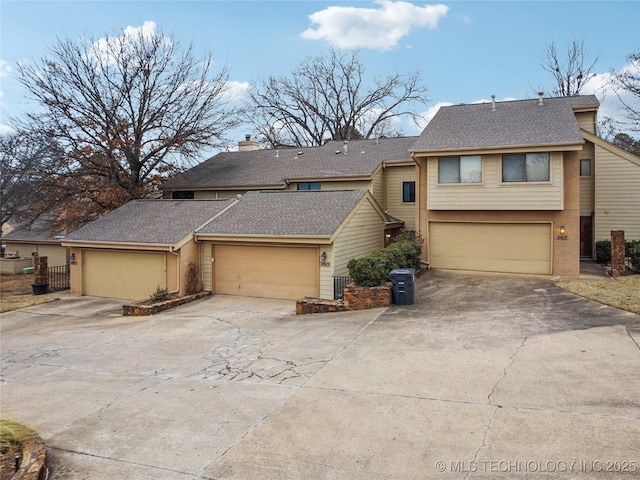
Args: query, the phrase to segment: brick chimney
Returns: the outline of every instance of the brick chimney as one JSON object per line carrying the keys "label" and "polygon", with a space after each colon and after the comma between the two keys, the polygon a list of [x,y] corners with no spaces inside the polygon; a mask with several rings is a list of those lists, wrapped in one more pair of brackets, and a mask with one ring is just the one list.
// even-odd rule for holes
{"label": "brick chimney", "polygon": [[238,149],[240,152],[247,151],[251,151],[260,149],[260,143],[255,141],[251,141],[251,135],[247,134],[246,136],[245,134],[245,141],[242,141],[238,142]]}

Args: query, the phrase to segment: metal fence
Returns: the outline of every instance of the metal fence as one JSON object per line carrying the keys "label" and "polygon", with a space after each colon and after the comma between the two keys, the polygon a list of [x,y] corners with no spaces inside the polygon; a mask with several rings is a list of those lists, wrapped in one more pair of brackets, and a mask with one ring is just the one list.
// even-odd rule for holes
{"label": "metal fence", "polygon": [[69,265],[62,265],[60,266],[48,267],[48,284],[49,282],[48,291],[54,291],[65,290],[70,288],[70,269]]}
{"label": "metal fence", "polygon": [[333,287],[334,293],[334,299],[339,300],[343,300],[344,294],[344,287],[349,284],[353,282],[352,278],[348,276],[333,276],[334,289]]}

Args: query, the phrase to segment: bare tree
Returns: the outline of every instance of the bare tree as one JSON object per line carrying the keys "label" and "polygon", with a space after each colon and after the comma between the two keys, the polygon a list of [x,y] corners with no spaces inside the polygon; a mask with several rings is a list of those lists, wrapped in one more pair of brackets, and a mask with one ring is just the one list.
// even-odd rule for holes
{"label": "bare tree", "polygon": [[542,58],[541,67],[545,70],[552,74],[556,84],[552,88],[552,93],[554,96],[565,97],[579,95],[584,87],[596,74],[592,72],[598,60],[597,56],[590,64],[587,58],[587,54],[584,47],[584,40],[579,40],[573,39],[568,45],[565,58],[562,57],[553,41],[547,46]]}
{"label": "bare tree", "polygon": [[97,202],[97,197],[73,188],[85,188],[87,184],[110,188],[121,198],[113,199],[96,209],[107,211],[131,200],[149,195],[160,176],[196,158],[201,149],[225,144],[225,132],[239,123],[237,111],[226,103],[224,94],[227,88],[228,74],[226,67],[214,73],[212,55],[196,59],[192,44],[183,50],[177,41],[160,33],[140,31],[135,33],[125,30],[120,35],[101,39],[59,40],[50,50],[50,55],[34,63],[18,64],[19,81],[41,108],[21,122],[30,129],[49,136],[67,152],[68,160],[58,184],[68,189],[68,196]]}
{"label": "bare tree", "polygon": [[640,49],[626,56],[630,64],[618,72],[613,72],[611,84],[613,90],[616,94],[621,103],[627,119],[631,124],[627,126],[633,131],[640,132]]}
{"label": "bare tree", "polygon": [[13,132],[0,136],[0,227],[9,222],[19,224],[30,223],[40,212],[41,206],[45,204],[45,190],[40,182],[42,178],[47,178],[57,169],[62,157],[61,152],[50,138],[23,132]]}
{"label": "bare tree", "polygon": [[393,120],[402,117],[417,119],[418,115],[409,109],[411,105],[427,103],[427,89],[421,83],[420,74],[416,72],[405,75],[394,73],[367,83],[365,79],[365,69],[357,51],[340,51],[331,49],[327,56],[306,57],[288,77],[271,77],[258,81],[250,93],[250,101],[247,106],[247,117],[268,144],[273,147],[284,146],[305,146],[322,145],[327,139],[343,140],[355,138],[371,138],[375,136],[392,136],[398,133],[393,126]]}

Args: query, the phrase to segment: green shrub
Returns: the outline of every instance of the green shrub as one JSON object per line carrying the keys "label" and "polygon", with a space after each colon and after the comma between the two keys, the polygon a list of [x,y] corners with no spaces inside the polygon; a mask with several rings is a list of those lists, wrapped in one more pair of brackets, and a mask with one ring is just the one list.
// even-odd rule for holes
{"label": "green shrub", "polygon": [[420,261],[421,245],[416,238],[414,233],[413,237],[402,239],[390,245],[386,248],[374,251],[369,256],[351,259],[347,265],[350,276],[358,286],[376,286],[384,283],[390,281],[389,271],[400,268],[412,268],[416,269],[420,267]]}
{"label": "green shrub", "polygon": [[630,258],[631,268],[636,272],[640,272],[640,241],[631,240],[626,242],[626,256]]}
{"label": "green shrub", "polygon": [[161,288],[159,285],[156,290],[150,295],[149,300],[152,302],[158,302],[166,300],[169,298],[169,293],[167,289],[165,288]]}
{"label": "green shrub", "polygon": [[601,240],[596,242],[596,262],[603,264],[607,264],[611,262],[611,240]]}
{"label": "green shrub", "polygon": [[347,265],[350,276],[358,286],[370,287],[380,285],[388,281],[388,272],[386,271],[385,264],[373,256],[365,256],[367,257],[354,258],[349,261]]}

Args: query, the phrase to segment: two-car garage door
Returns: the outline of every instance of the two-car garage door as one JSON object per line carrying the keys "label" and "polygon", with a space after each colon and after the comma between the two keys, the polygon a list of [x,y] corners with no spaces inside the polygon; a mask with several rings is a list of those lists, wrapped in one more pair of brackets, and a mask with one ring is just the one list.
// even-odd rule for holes
{"label": "two-car garage door", "polygon": [[316,247],[247,246],[237,245],[213,245],[214,293],[281,299],[296,299],[306,296],[318,296],[318,252]]}
{"label": "two-car garage door", "polygon": [[429,260],[432,268],[515,273],[551,274],[552,265],[551,236],[551,223],[473,223],[451,222],[429,222]]}

